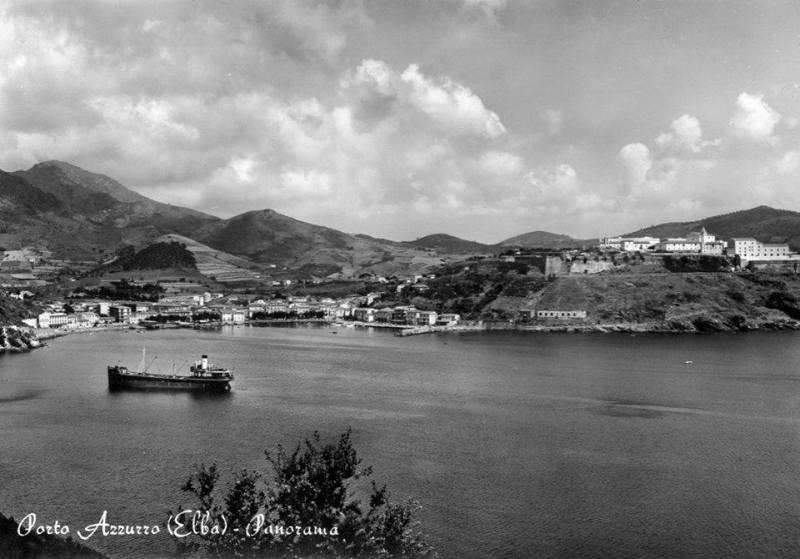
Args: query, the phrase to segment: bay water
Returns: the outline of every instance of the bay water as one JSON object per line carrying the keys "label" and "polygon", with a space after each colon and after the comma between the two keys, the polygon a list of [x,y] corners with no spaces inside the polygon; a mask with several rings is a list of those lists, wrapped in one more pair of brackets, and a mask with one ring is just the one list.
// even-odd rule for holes
{"label": "bay water", "polygon": [[[58,338],[32,353],[0,356],[0,510],[18,519],[35,512],[38,524],[68,524],[72,535],[106,515],[111,524],[162,526],[171,510],[194,504],[179,488],[196,464],[217,462],[225,479],[243,467],[269,471],[263,452],[280,444],[290,448],[316,431],[329,442],[351,427],[354,445],[379,484],[386,484],[394,500],[418,500],[420,527],[443,557],[791,557],[800,555],[800,336],[790,332],[728,335],[599,335],[493,332],[395,337],[391,331],[334,327],[232,327],[212,331],[100,332]],[[213,363],[235,369],[232,392],[219,396],[167,393],[108,392],[105,367],[116,362],[136,368],[144,345],[154,362],[149,371],[166,373],[207,353]],[[94,536],[86,543],[113,558],[160,557],[169,554],[171,541],[164,535]]]}

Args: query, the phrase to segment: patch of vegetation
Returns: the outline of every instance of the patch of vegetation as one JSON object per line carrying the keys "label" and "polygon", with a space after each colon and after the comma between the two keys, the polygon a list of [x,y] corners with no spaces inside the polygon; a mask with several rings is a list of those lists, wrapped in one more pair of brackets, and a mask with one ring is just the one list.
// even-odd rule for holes
{"label": "patch of vegetation", "polygon": [[797,320],[800,320],[800,304],[798,304],[798,298],[792,294],[784,291],[774,291],[767,296],[764,306],[768,308],[778,310]]}
{"label": "patch of vegetation", "polygon": [[86,274],[85,276],[94,277],[117,272],[136,270],[176,269],[189,269],[196,270],[196,261],[194,255],[187,249],[185,244],[174,241],[166,243],[162,242],[155,243],[137,252],[133,246],[127,245],[121,248],[117,253],[115,260],[99,267]]}
{"label": "patch of vegetation", "polygon": [[196,269],[196,263],[194,255],[187,249],[185,244],[179,243],[174,241],[167,243],[159,242],[149,246],[136,253],[129,265],[128,270],[144,270],[151,269],[182,268]]}
{"label": "patch of vegetation", "polygon": [[546,287],[546,282],[543,277],[538,277],[534,277],[514,278],[505,286],[501,294],[505,296],[516,297],[527,297],[529,294],[538,292],[542,290]]}
{"label": "patch of vegetation", "polygon": [[732,289],[727,291],[728,296],[733,300],[738,303],[746,303],[746,297],[744,293],[738,290]]}
{"label": "patch of vegetation", "polygon": [[341,266],[330,264],[308,263],[300,267],[296,272],[300,274],[306,274],[310,276],[322,278],[341,272]]}
{"label": "patch of vegetation", "polygon": [[439,313],[456,313],[467,319],[475,319],[483,316],[487,306],[500,296],[517,297],[526,297],[543,289],[546,284],[541,274],[531,274],[529,264],[517,262],[503,262],[495,260],[483,260],[477,263],[473,262],[447,265],[436,270],[436,278],[427,282],[427,289],[422,296],[409,286],[396,291],[398,287],[403,285],[393,281],[383,287],[383,296],[380,304],[384,306],[403,305],[415,305],[422,310],[433,310]]}
{"label": "patch of vegetation", "polygon": [[[216,465],[198,467],[182,488],[196,498],[196,511],[208,515],[207,526],[228,526],[224,533],[210,531],[195,538],[177,539],[179,554],[209,557],[276,557],[333,558],[363,556],[372,557],[436,557],[435,552],[422,535],[416,533],[413,516],[419,507],[414,501],[392,502],[385,486],[379,488],[375,482],[365,483],[373,473],[370,467],[362,467],[348,429],[336,443],[323,444],[318,433],[290,452],[279,445],[276,453],[266,452],[266,458],[271,470],[269,481],[260,471],[243,470],[234,476],[222,497],[217,489],[220,475]],[[371,487],[366,506],[354,497],[352,483]]]}
{"label": "patch of vegetation", "polygon": [[0,326],[7,325],[23,325],[22,320],[32,318],[38,315],[41,311],[40,306],[35,302],[26,300],[22,301],[8,296],[7,292],[0,290]]}
{"label": "patch of vegetation", "polygon": [[668,255],[663,258],[664,265],[667,270],[674,273],[705,272],[710,273],[727,271],[731,268],[731,263],[729,259],[723,256],[707,255],[684,255],[680,256]]}
{"label": "patch of vegetation", "polygon": [[96,288],[75,287],[74,294],[77,296],[81,296],[85,298],[95,298],[113,300],[123,300],[157,302],[159,299],[159,295],[165,291],[164,288],[156,284],[149,284],[139,285],[131,284],[127,279],[122,279],[116,282],[112,282],[110,286],[103,286]]}

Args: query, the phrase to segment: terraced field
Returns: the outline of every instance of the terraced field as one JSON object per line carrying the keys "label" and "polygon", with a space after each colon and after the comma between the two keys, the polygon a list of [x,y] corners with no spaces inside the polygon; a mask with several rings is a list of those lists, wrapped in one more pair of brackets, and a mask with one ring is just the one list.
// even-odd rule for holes
{"label": "terraced field", "polygon": [[253,264],[246,260],[212,248],[184,236],[173,234],[161,236],[157,241],[164,242],[176,241],[185,245],[195,258],[198,271],[204,276],[219,282],[226,283],[252,281],[260,279],[262,275],[247,268]]}

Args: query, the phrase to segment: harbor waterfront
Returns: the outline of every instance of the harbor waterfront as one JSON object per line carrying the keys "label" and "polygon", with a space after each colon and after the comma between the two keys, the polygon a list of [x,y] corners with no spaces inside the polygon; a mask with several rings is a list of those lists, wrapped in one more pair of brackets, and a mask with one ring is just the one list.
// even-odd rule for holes
{"label": "harbor waterfront", "polygon": [[[800,332],[679,336],[666,334],[549,334],[511,331],[446,333],[396,338],[391,330],[309,326],[229,327],[213,330],[112,331],[50,339],[44,349],[0,357],[0,429],[4,435],[0,465],[0,510],[20,520],[33,512],[39,525],[68,524],[75,531],[97,523],[105,511],[110,524],[164,526],[169,512],[190,501],[179,489],[196,464],[217,462],[225,477],[242,468],[267,468],[262,452],[279,444],[291,447],[317,430],[329,441],[352,426],[354,445],[380,484],[386,483],[394,499],[415,498],[423,507],[417,518],[441,557],[632,557],[797,556],[800,545],[800,342]],[[221,394],[108,391],[107,365],[135,363],[145,345],[162,373],[201,353],[211,355],[237,375],[231,392]],[[164,532],[156,535],[96,536],[85,543],[113,558],[165,556],[172,546]]]}

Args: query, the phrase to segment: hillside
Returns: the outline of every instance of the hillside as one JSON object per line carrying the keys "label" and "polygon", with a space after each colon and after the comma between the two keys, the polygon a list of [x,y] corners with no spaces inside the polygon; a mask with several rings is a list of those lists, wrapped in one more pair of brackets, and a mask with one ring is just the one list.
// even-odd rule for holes
{"label": "hillside", "polygon": [[657,225],[636,231],[624,236],[681,237],[693,231],[698,231],[703,227],[710,233],[724,240],[736,237],[752,237],[762,242],[788,242],[792,250],[800,250],[800,213],[788,210],[775,209],[767,206],[760,206],[755,208],[707,218],[697,221],[668,223]]}
{"label": "hillside", "polygon": [[576,239],[568,236],[541,231],[535,231],[512,237],[497,244],[502,247],[561,249],[595,245],[597,244],[597,239],[590,239],[586,240]]}
{"label": "hillside", "polygon": [[193,236],[196,240],[215,249],[251,260],[262,265],[307,270],[314,275],[352,277],[363,273],[385,273],[385,269],[377,272],[372,267],[383,264],[398,264],[402,259],[403,265],[388,268],[406,270],[414,255],[407,257],[406,253],[414,253],[411,249],[386,244],[360,236],[352,235],[329,228],[311,224],[294,219],[269,209],[247,213],[203,227]]}
{"label": "hillside", "polygon": [[[297,220],[268,209],[248,212],[228,219],[223,219],[194,210],[150,200],[107,176],[90,172],[65,162],[45,161],[26,170],[9,173],[0,171],[0,246],[32,246],[52,251],[55,259],[104,261],[127,245],[140,249],[165,236],[173,236],[194,254],[200,271],[209,277],[250,278],[269,270],[292,270],[307,278],[343,278],[404,275],[424,273],[441,264],[461,260],[468,255],[498,254],[512,247],[549,249],[554,250],[592,245],[596,240],[582,240],[543,231],[534,231],[509,238],[496,245],[488,245],[442,233],[402,242],[351,234]],[[690,222],[665,223],[634,232],[627,236],[676,237],[704,228],[719,238],[753,237],[763,242],[788,242],[793,250],[800,250],[800,212],[760,207]]]}
{"label": "hillside", "polygon": [[415,240],[400,243],[402,246],[433,250],[446,254],[490,254],[494,250],[488,245],[462,239],[446,234],[433,234]]}
{"label": "hillside", "polygon": [[35,165],[28,170],[11,173],[0,172],[0,234],[4,243],[17,243],[29,246],[41,246],[52,251],[56,257],[83,260],[96,259],[103,254],[115,252],[126,245],[142,246],[167,233],[191,234],[204,224],[219,221],[217,217],[193,210],[156,202],[130,190],[107,176],[89,172],[64,162],[50,161]]}
{"label": "hillside", "polygon": [[405,241],[400,243],[402,246],[432,250],[446,254],[489,254],[493,250],[487,245],[473,241],[468,241],[443,233],[433,234],[410,241]]}
{"label": "hillside", "polygon": [[138,252],[131,246],[126,247],[121,251],[116,259],[109,263],[99,267],[90,274],[97,275],[124,271],[166,269],[183,269],[192,270],[196,269],[196,262],[194,256],[185,246],[177,242],[157,242],[147,246]]}
{"label": "hillside", "polygon": [[55,196],[35,187],[22,177],[0,171],[0,245],[6,246],[17,244],[24,246],[46,247],[60,254],[88,255],[84,249],[73,250],[77,246],[84,245],[93,235],[91,231],[94,227],[75,218],[67,206]]}
{"label": "hillside", "polygon": [[178,243],[191,254],[195,267],[202,275],[214,280],[225,283],[257,280],[261,275],[252,269],[253,263],[202,244],[189,238],[173,234],[160,237],[158,241],[164,243]]}
{"label": "hillside", "polygon": [[37,305],[31,303],[23,302],[8,296],[6,292],[0,289],[0,326],[6,326],[15,325],[19,326],[23,325],[22,320],[37,316],[41,310]]}
{"label": "hillside", "polygon": [[548,285],[537,304],[539,309],[578,309],[587,311],[587,319],[573,321],[570,326],[612,328],[616,326],[639,331],[698,331],[703,332],[798,328],[800,316],[800,277],[794,274],[677,273],[673,274],[641,274],[577,276],[563,277]]}
{"label": "hillside", "polygon": [[60,215],[67,213],[64,205],[56,196],[31,186],[25,179],[0,170],[0,214],[4,217],[3,221],[6,226],[14,221],[14,216],[20,214],[25,216],[45,218],[51,213]]}

